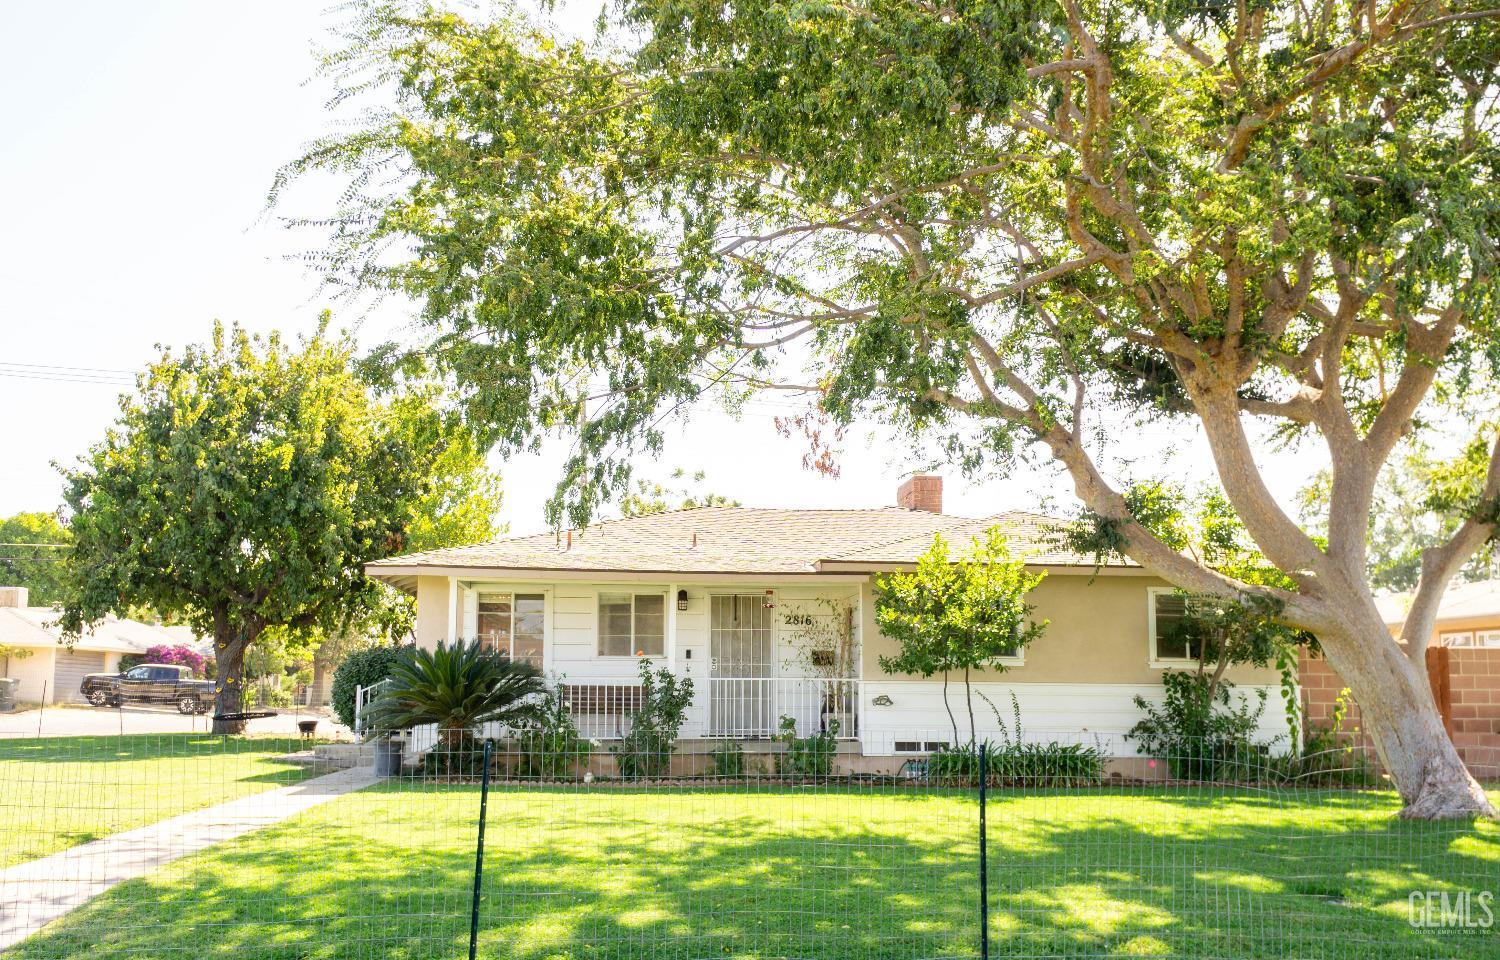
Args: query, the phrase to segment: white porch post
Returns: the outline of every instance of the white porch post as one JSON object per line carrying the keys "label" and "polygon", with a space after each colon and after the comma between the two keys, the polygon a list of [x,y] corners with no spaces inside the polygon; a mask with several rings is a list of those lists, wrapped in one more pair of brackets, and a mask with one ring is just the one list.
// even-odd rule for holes
{"label": "white porch post", "polygon": [[663,652],[669,669],[674,673],[678,672],[677,653],[678,646],[677,639],[677,594],[678,586],[674,583],[669,583],[667,587],[666,608],[666,630],[664,648]]}
{"label": "white porch post", "polygon": [[456,577],[449,577],[448,620],[446,633],[448,646],[452,647],[457,640],[458,620],[460,612],[459,607],[459,597],[458,582]]}

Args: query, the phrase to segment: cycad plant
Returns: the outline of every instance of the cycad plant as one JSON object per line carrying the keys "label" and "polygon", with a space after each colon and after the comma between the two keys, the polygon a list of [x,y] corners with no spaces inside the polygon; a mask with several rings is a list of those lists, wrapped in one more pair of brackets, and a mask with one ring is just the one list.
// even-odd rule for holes
{"label": "cycad plant", "polygon": [[441,643],[433,650],[415,649],[392,668],[389,682],[372,706],[371,729],[389,731],[430,724],[438,727],[441,746],[447,752],[459,750],[472,741],[475,728],[492,721],[514,727],[532,717],[545,690],[541,672],[528,663],[511,660],[482,646],[478,641],[459,642],[449,646]]}

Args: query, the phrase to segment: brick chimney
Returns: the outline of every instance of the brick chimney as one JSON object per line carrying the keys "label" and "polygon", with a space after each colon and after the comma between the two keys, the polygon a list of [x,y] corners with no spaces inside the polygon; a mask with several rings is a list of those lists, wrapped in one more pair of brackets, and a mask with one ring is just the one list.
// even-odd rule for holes
{"label": "brick chimney", "polygon": [[897,505],[902,508],[913,510],[921,510],[937,514],[942,513],[942,503],[943,483],[942,477],[923,473],[913,473],[902,482],[897,491]]}
{"label": "brick chimney", "polygon": [[16,586],[0,586],[0,608],[24,608],[28,606],[29,592],[28,588]]}

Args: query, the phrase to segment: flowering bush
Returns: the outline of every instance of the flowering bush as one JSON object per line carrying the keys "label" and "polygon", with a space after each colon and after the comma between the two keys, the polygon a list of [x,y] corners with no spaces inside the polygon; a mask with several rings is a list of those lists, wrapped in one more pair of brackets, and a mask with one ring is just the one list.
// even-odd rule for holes
{"label": "flowering bush", "polygon": [[195,676],[204,676],[206,658],[186,645],[173,645],[159,644],[147,649],[138,662],[160,664],[187,666]]}

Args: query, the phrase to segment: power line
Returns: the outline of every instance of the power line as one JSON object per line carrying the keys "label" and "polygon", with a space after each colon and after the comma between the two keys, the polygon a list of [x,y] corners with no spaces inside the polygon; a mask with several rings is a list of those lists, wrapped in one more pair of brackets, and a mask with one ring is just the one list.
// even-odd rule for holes
{"label": "power line", "polygon": [[18,542],[0,542],[0,547],[9,548],[35,548],[39,547],[65,549],[73,549],[76,545],[67,543]]}

